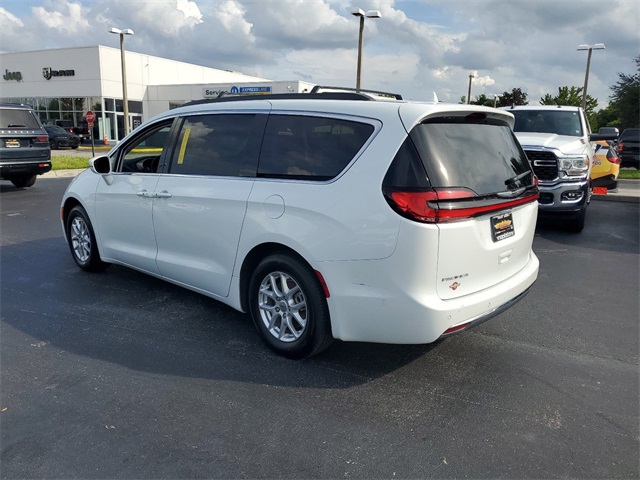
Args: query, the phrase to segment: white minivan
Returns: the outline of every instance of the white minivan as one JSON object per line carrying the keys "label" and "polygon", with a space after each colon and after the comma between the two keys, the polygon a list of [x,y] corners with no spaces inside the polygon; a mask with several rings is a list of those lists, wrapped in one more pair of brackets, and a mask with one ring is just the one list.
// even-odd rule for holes
{"label": "white minivan", "polygon": [[430,342],[464,330],[498,314],[524,296],[537,278],[539,263],[532,249],[537,212],[538,182],[512,131],[514,119],[510,113],[485,107],[402,101],[348,91],[227,98],[194,103],[156,116],[130,134],[107,155],[91,159],[89,169],[72,180],[61,202],[62,226],[76,264],[87,271],[100,271],[110,264],[124,265],[201,293],[250,314],[262,339],[272,350],[291,358],[305,358],[321,351],[334,340],[413,344]]}

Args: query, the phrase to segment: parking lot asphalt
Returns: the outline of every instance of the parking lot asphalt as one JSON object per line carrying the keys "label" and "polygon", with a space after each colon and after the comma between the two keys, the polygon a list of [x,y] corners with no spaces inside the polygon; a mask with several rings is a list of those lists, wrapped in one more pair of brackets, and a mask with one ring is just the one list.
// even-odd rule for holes
{"label": "parking lot asphalt", "polygon": [[120,266],[112,266],[103,274],[84,273],[75,266],[61,234],[58,203],[70,178],[42,178],[30,189],[15,189],[7,182],[0,182],[1,339],[0,478],[640,478],[639,358],[640,220],[638,203],[593,202],[582,234],[572,234],[551,223],[539,223],[533,247],[541,262],[540,276],[529,295],[510,310],[475,329],[434,345],[401,346],[338,342],[321,355],[298,363],[274,355],[262,345],[248,317],[212,300]]}

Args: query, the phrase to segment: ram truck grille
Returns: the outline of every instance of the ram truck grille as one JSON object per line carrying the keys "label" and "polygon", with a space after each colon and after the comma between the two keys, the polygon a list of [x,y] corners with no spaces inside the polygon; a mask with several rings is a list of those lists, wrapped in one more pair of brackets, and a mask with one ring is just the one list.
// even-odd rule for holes
{"label": "ram truck grille", "polygon": [[535,175],[542,181],[548,181],[555,180],[558,176],[558,160],[554,153],[548,151],[530,150],[524,150],[527,156],[532,165]]}

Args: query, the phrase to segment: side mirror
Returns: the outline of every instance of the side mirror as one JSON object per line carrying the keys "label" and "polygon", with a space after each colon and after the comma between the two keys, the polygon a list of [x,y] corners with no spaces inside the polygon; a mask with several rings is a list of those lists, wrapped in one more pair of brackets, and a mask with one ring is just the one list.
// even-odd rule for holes
{"label": "side mirror", "polygon": [[108,156],[100,156],[91,159],[89,163],[90,165],[90,169],[95,173],[102,175],[111,174],[111,164]]}
{"label": "side mirror", "polygon": [[614,133],[603,134],[601,133],[593,133],[589,135],[589,140],[592,141],[604,140],[609,141],[613,141],[617,139],[618,135]]}

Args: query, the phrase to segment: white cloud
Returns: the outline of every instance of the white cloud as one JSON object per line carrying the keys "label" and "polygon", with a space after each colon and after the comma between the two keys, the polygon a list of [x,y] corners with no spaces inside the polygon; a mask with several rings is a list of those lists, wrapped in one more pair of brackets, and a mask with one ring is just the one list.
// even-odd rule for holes
{"label": "white cloud", "polygon": [[36,24],[40,24],[42,28],[46,28],[72,35],[76,35],[86,31],[91,27],[86,17],[88,9],[80,3],[63,1],[47,2],[48,9],[42,6],[34,7],[32,11]]}

